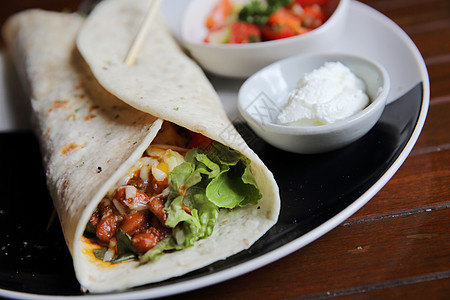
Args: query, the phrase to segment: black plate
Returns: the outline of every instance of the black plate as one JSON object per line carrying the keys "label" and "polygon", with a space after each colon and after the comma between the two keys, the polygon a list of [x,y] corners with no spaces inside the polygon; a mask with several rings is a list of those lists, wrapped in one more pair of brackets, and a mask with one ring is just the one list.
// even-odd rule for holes
{"label": "black plate", "polygon": [[[139,291],[186,281],[215,273],[248,261],[274,250],[298,238],[332,218],[358,199],[361,195],[374,185],[396,160],[409,140],[415,128],[421,110],[423,95],[423,84],[419,84],[403,96],[387,106],[380,120],[372,130],[360,140],[340,150],[318,155],[301,155],[285,152],[267,144],[260,139],[244,124],[236,124],[237,128],[255,151],[272,171],[279,185],[282,201],[281,212],[278,223],[249,249],[224,260],[181,277],[132,289],[130,291]],[[1,190],[0,213],[0,289],[36,294],[61,295],[81,295],[78,282],[75,277],[70,254],[65,244],[60,225],[57,219],[47,228],[53,210],[53,206],[45,184],[45,177],[42,167],[38,143],[31,132],[0,133],[0,153],[2,170],[0,174]]]}

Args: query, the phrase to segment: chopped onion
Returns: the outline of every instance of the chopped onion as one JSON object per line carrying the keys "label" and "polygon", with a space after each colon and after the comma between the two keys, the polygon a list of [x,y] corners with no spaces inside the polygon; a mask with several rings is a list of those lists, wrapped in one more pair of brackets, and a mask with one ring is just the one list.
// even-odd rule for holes
{"label": "chopped onion", "polygon": [[114,256],[114,254],[115,254],[113,249],[109,248],[105,253],[104,256],[103,261],[108,262],[112,260]]}
{"label": "chopped onion", "polygon": [[156,166],[158,163],[158,161],[149,157],[142,157],[140,160],[142,164],[142,166],[139,172],[140,179],[141,178],[144,182],[148,182],[149,178],[149,174],[151,169],[151,167]]}
{"label": "chopped onion", "polygon": [[163,159],[168,164],[169,170],[170,173],[175,167],[179,165],[185,161],[183,157],[176,152],[172,151],[170,151],[172,155],[169,156]]}
{"label": "chopped onion", "polygon": [[115,199],[112,200],[112,201],[116,208],[119,212],[121,216],[122,216],[126,215],[126,211],[124,207],[120,202]]}
{"label": "chopped onion", "polygon": [[125,197],[126,199],[130,199],[135,198],[137,193],[137,189],[134,186],[128,185],[126,186],[125,187]]}
{"label": "chopped onion", "polygon": [[165,197],[167,197],[169,195],[170,191],[170,187],[169,186],[165,188],[159,195],[161,195]]}
{"label": "chopped onion", "polygon": [[155,157],[155,156],[158,157],[162,155],[165,151],[166,150],[150,145],[146,151],[147,155]]}
{"label": "chopped onion", "polygon": [[161,182],[167,177],[166,173],[165,173],[159,169],[155,167],[152,167],[152,174],[156,181]]}

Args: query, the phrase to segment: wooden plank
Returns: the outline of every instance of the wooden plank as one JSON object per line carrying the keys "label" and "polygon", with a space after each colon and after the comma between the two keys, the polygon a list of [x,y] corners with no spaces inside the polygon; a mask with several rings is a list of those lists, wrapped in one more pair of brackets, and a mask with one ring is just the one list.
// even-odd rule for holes
{"label": "wooden plank", "polygon": [[[352,290],[334,291],[330,293],[336,300],[343,299],[351,300],[356,299],[433,299],[448,299],[448,295],[450,295],[450,278],[434,279],[430,275],[430,281],[416,282],[399,286],[387,287],[384,284],[388,285],[392,282],[382,283],[379,285],[371,285],[362,287],[358,287],[358,289]],[[442,274],[444,276],[447,274],[438,273],[439,274],[432,274],[438,277]],[[413,278],[410,280],[416,280],[420,278]],[[425,281],[428,278],[424,278]]]}
{"label": "wooden plank", "polygon": [[[409,283],[408,278],[416,278],[415,283],[430,281],[430,275],[441,273],[448,277],[450,276],[450,233],[448,229],[450,225],[449,208],[434,211],[387,218],[338,227],[313,243],[282,259],[258,270],[229,281],[178,296],[173,299],[182,299],[213,298],[217,300],[224,299],[277,299],[293,297],[303,297],[321,294],[325,295],[331,292],[373,285],[378,283],[395,282],[397,287]],[[422,291],[421,296],[427,295]]]}
{"label": "wooden plank", "polygon": [[[446,10],[442,1],[432,1],[435,3],[426,3],[399,9],[391,10],[386,13],[391,19],[408,32],[408,28],[416,28],[417,25],[426,24],[435,24],[435,26],[440,27],[441,21],[448,20],[449,14]],[[428,30],[433,28],[434,26],[426,26],[420,30]]]}
{"label": "wooden plank", "polygon": [[407,210],[424,209],[442,206],[450,200],[450,169],[448,164],[442,162],[450,162],[450,150],[447,150],[409,157],[402,166],[381,191],[376,194],[370,201],[351,217],[351,219],[359,218],[363,218],[380,214],[394,214],[397,212],[403,212]]}
{"label": "wooden plank", "polygon": [[431,56],[427,59],[425,59],[430,80],[430,88],[431,102],[434,102],[436,98],[441,101],[445,99],[450,102],[450,51],[445,54],[436,56]]}
{"label": "wooden plank", "polygon": [[[449,26],[444,27],[431,31],[416,33],[411,34],[410,36],[424,57],[429,57],[442,55],[450,53],[450,43],[444,41],[450,41],[450,22],[448,22]],[[437,41],[443,41],[441,42],[435,42]]]}
{"label": "wooden plank", "polygon": [[360,1],[365,3],[384,14],[397,24],[410,36],[421,52],[424,57],[441,55],[446,53],[450,53],[450,43],[437,43],[434,41],[443,41],[450,40],[450,2],[442,0],[414,1],[395,1],[383,0],[381,1],[371,0]]}
{"label": "wooden plank", "polygon": [[394,1],[390,0],[359,0],[362,2],[374,8],[392,19],[401,26],[405,26],[413,24],[428,22],[428,21],[442,19],[448,17],[450,13],[448,11],[450,7],[448,1],[442,0],[398,0]]}
{"label": "wooden plank", "polygon": [[[450,143],[450,132],[449,128],[450,120],[450,94],[446,101],[431,101],[426,121],[424,127],[414,148],[412,154],[424,152],[425,149],[434,148],[442,150],[446,149]],[[437,154],[440,156],[443,154]],[[445,157],[441,158],[445,160]]]}

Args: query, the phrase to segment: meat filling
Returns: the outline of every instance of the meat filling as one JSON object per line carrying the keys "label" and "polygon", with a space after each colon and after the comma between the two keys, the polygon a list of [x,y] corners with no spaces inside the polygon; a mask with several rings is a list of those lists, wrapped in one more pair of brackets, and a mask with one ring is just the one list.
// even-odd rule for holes
{"label": "meat filling", "polygon": [[[158,135],[142,156],[124,177],[120,179],[115,188],[107,193],[92,214],[88,226],[92,235],[95,231],[95,237],[91,240],[109,250],[108,258],[112,252],[118,254],[118,233],[123,232],[128,236],[133,248],[133,252],[139,255],[147,252],[165,238],[172,234],[172,229],[164,225],[167,219],[167,213],[164,208],[170,191],[169,182],[169,174],[176,167],[185,161],[184,156],[189,149],[199,147],[207,148],[212,141],[200,134],[194,133],[169,122],[165,122]],[[183,209],[187,214],[191,215],[191,208],[183,204]]]}
{"label": "meat filling", "polygon": [[[119,229],[129,235],[135,251],[140,254],[148,251],[171,233],[171,228],[164,226],[167,218],[167,213],[164,208],[169,192],[169,182],[168,173],[185,160],[182,154],[162,146],[150,146],[141,158],[122,180],[116,189],[105,196],[91,216],[90,222],[95,228],[96,243],[113,249],[117,244],[115,239]],[[185,206],[185,211],[189,213],[191,208]]]}

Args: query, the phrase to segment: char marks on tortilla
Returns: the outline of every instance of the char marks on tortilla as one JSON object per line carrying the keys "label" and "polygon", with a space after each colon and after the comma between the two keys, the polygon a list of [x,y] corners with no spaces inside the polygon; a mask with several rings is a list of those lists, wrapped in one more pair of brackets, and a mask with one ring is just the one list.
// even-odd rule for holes
{"label": "char marks on tortilla", "polygon": [[[104,0],[86,20],[78,15],[34,10],[24,11],[9,19],[2,32],[31,99],[36,132],[40,139],[49,190],[62,225],[65,238],[73,258],[76,275],[81,284],[92,292],[105,292],[124,289],[182,275],[248,248],[276,222],[280,207],[278,188],[272,175],[258,157],[243,141],[228,119],[217,95],[200,68],[183,53],[165,27],[161,15],[157,19],[152,32],[143,47],[134,66],[125,67],[122,63],[133,35],[150,2],[131,0]],[[257,205],[231,210],[221,210],[219,221],[212,236],[186,249],[163,255],[158,261],[141,266],[138,262],[119,263],[112,268],[92,261],[87,252],[82,236],[90,216],[103,197],[141,156],[160,130],[164,119],[193,131],[201,131],[209,137],[239,151],[252,161],[251,168],[263,196]],[[230,141],[223,136],[234,137]]]}

